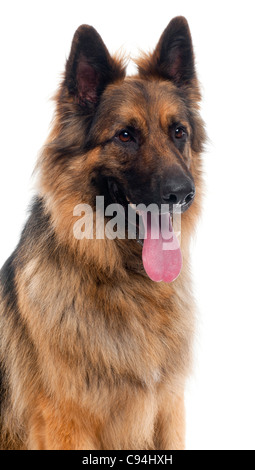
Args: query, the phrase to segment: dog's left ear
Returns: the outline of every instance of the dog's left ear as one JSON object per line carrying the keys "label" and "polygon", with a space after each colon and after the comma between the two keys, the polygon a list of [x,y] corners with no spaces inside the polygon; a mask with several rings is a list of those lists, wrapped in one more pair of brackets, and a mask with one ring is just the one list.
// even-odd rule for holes
{"label": "dog's left ear", "polygon": [[191,36],[187,20],[184,17],[180,16],[172,19],[164,31],[152,55],[146,55],[138,60],[138,67],[140,75],[145,78],[149,76],[159,77],[170,80],[178,86],[181,86],[190,82],[195,75],[194,55]]}
{"label": "dog's left ear", "polygon": [[111,57],[101,37],[94,28],[88,25],[81,25],[75,33],[72,43],[71,50],[66,66],[64,85],[68,89],[69,95],[74,97],[76,103],[84,107],[93,107],[98,103],[100,96],[108,84],[125,76],[125,67],[118,60]]}

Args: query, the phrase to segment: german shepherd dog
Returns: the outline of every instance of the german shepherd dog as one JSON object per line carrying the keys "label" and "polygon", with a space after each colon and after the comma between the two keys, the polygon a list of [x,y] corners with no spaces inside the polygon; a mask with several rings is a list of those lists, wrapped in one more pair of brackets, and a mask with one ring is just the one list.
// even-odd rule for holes
{"label": "german shepherd dog", "polygon": [[[96,450],[141,449],[183,449],[185,445],[184,387],[191,363],[192,340],[194,327],[194,308],[189,267],[189,243],[201,206],[202,181],[201,156],[205,136],[203,123],[199,114],[200,91],[195,69],[191,36],[186,18],[176,17],[167,25],[153,53],[141,55],[137,62],[137,75],[126,77],[124,60],[119,56],[111,56],[98,33],[92,26],[80,25],[74,36],[63,79],[55,98],[56,110],[51,132],[38,160],[38,183],[37,194],[18,246],[1,270],[0,302],[1,428],[0,445],[2,449]],[[181,251],[183,266],[178,277],[181,265],[180,248],[176,248],[177,262],[170,252],[163,254],[162,237],[155,241],[144,239],[143,246],[139,237],[74,237],[74,224],[78,219],[73,210],[78,204],[87,204],[104,227],[111,220],[103,213],[96,214],[96,196],[103,196],[106,204],[117,203],[127,212],[129,205],[168,204],[169,210],[159,212],[159,217],[171,217],[175,204],[181,207]],[[174,275],[168,272],[168,265],[174,265]],[[153,229],[150,220],[147,224],[148,233]]]}

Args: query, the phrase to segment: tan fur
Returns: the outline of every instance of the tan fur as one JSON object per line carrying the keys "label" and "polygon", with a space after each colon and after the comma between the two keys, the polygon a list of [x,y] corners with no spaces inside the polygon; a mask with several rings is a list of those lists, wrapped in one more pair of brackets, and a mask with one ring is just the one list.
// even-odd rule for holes
{"label": "tan fur", "polygon": [[[96,167],[103,164],[112,171],[119,171],[119,155],[112,150],[104,156],[101,146],[80,152],[84,132],[80,115],[74,113],[75,100],[67,94],[63,83],[56,97],[56,114],[52,130],[38,163],[39,191],[48,221],[47,230],[42,229],[37,238],[33,233],[24,239],[15,259],[15,284],[17,308],[11,307],[2,288],[0,324],[1,345],[0,356],[6,375],[7,396],[2,413],[2,448],[53,449],[184,449],[185,443],[184,391],[186,378],[190,369],[194,321],[194,307],[189,266],[189,242],[200,210],[202,194],[200,144],[204,138],[203,125],[198,114],[199,89],[195,78],[186,91],[197,129],[193,147],[189,146],[182,157],[193,176],[196,186],[196,198],[190,209],[182,215],[182,242],[183,268],[178,279],[171,284],[155,283],[147,277],[142,264],[142,247],[134,240],[76,240],[73,235],[74,216],[73,209],[79,203],[93,204],[93,192],[90,180]],[[127,97],[117,111],[119,121],[138,123],[145,137],[143,164],[153,173],[156,163],[154,158],[174,160],[176,151],[173,147],[169,153],[169,140],[167,136],[167,123],[181,119],[189,129],[186,108],[174,85],[153,72],[154,55],[139,59],[140,76],[119,79],[107,87],[102,98],[102,104],[107,110],[107,118],[103,111],[93,132],[102,143],[115,133],[116,117],[112,108],[107,106],[120,91]],[[58,147],[68,145],[76,156],[63,161],[57,159]],[[134,79],[146,88],[147,98],[134,91]],[[113,59],[116,69],[124,70],[121,62]]]}

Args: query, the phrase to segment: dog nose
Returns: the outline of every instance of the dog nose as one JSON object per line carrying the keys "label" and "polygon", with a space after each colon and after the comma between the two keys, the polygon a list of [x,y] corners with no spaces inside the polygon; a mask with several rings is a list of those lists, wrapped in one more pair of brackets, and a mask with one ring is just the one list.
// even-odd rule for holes
{"label": "dog nose", "polygon": [[194,199],[195,195],[195,186],[193,180],[188,176],[181,173],[175,174],[174,173],[168,177],[165,181],[162,190],[162,197],[165,203],[172,204],[177,204],[186,205]]}

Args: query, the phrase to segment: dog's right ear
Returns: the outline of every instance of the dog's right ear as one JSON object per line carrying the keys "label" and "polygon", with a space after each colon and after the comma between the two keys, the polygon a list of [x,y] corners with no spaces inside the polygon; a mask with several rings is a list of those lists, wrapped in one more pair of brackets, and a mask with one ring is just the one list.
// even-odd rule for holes
{"label": "dog's right ear", "polygon": [[98,103],[100,96],[107,85],[112,82],[125,77],[125,68],[122,63],[110,55],[101,37],[93,27],[86,25],[82,25],[76,30],[73,40],[69,57],[67,61],[65,74],[64,85],[68,90],[69,94],[74,97],[75,102],[85,107],[89,107],[94,106]]}

